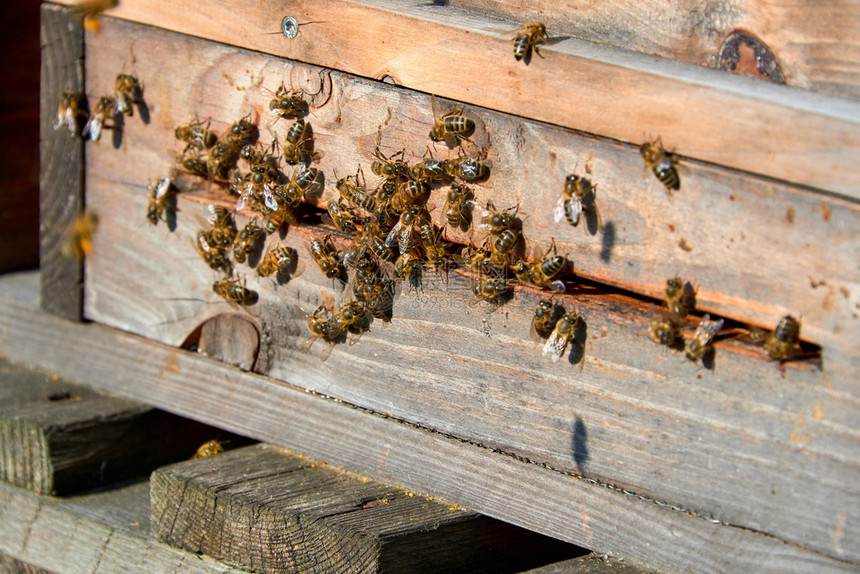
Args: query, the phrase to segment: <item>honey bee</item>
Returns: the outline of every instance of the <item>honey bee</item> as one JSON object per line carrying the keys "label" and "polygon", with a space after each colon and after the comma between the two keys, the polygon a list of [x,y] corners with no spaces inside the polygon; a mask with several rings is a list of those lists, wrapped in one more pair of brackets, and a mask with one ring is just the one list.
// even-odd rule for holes
{"label": "honey bee", "polygon": [[229,277],[213,283],[212,289],[217,295],[229,302],[244,305],[249,305],[255,303],[258,297],[255,292],[246,288],[244,276],[235,278]]}
{"label": "honey bee", "polygon": [[192,461],[194,459],[204,458],[222,453],[224,452],[224,448],[221,442],[217,440],[210,440],[199,447],[195,454],[191,457]]}
{"label": "honey bee", "polygon": [[231,125],[228,129],[225,135],[225,139],[230,146],[235,149],[240,149],[246,145],[255,143],[258,137],[259,133],[256,125],[249,120],[250,113]]}
{"label": "honey bee", "polygon": [[696,301],[696,290],[689,281],[684,281],[681,277],[674,277],[666,281],[665,298],[665,303],[668,309],[680,317],[684,317],[695,309]]}
{"label": "honey bee", "polygon": [[195,247],[201,257],[212,270],[222,270],[227,273],[231,273],[231,264],[224,251],[212,238],[209,232],[201,230],[197,232],[196,238]]}
{"label": "honey bee", "polygon": [[164,219],[165,212],[173,208],[172,204],[175,197],[176,191],[169,178],[165,178],[156,184],[147,187],[148,201],[146,219],[153,225],[157,225],[158,221]]}
{"label": "honey bee", "polygon": [[265,235],[264,229],[252,223],[248,223],[244,227],[236,236],[233,243],[233,250],[234,260],[238,263],[244,263],[248,254],[254,250],[257,243],[263,239]]}
{"label": "honey bee", "polygon": [[460,157],[458,158],[451,158],[443,161],[443,168],[446,174],[452,177],[457,177],[466,181],[474,181],[484,179],[489,176],[489,167],[485,164],[473,158],[467,157]]}
{"label": "honey bee", "polygon": [[502,267],[494,263],[491,258],[491,253],[487,252],[486,250],[469,246],[464,246],[460,255],[455,257],[455,261],[464,266],[478,273],[488,276],[499,276],[503,271]]}
{"label": "honey bee", "polygon": [[233,243],[237,233],[237,229],[231,212],[227,209],[218,205],[209,205],[210,216],[208,220],[212,227],[210,231],[210,237],[214,244],[221,249],[225,249]]}
{"label": "honey bee", "polygon": [[299,307],[295,307],[306,317],[308,329],[311,333],[311,337],[301,349],[302,353],[307,353],[314,342],[318,339],[322,339],[327,341],[331,341],[337,337],[330,337],[330,320],[332,316],[332,312],[325,303],[319,305],[312,314],[309,314]]}
{"label": "honey bee", "polygon": [[216,144],[210,148],[205,161],[207,174],[212,177],[217,178],[224,177],[228,171],[236,167],[237,161],[239,157],[238,151],[228,143],[222,142]]}
{"label": "honey bee", "polygon": [[582,319],[574,313],[570,312],[566,312],[558,321],[543,347],[542,355],[549,355],[552,362],[556,362],[561,359],[564,355],[568,345],[575,335],[576,329]]}
{"label": "honey bee", "polygon": [[436,227],[430,219],[426,218],[421,221],[419,225],[419,234],[422,246],[424,249],[426,259],[437,267],[437,268],[444,263],[448,256],[448,247],[444,241],[442,241]]}
{"label": "honey bee", "polygon": [[400,254],[395,262],[394,269],[394,276],[400,279],[404,279],[412,275],[421,260],[420,254],[413,250],[412,251],[404,252]]}
{"label": "honey bee", "polygon": [[565,292],[565,286],[563,282],[559,280],[552,279],[561,272],[567,264],[567,260],[564,256],[560,256],[556,254],[549,256],[551,251],[555,253],[555,243],[553,239],[549,248],[543,256],[531,263],[521,260],[513,265],[512,269],[517,279],[524,283],[530,283],[539,287],[557,292]]}
{"label": "honey bee", "polygon": [[503,230],[499,235],[493,244],[490,259],[492,263],[502,266],[509,264],[512,252],[514,248],[522,236],[519,231],[508,228]]}
{"label": "honey bee", "polygon": [[416,182],[423,183],[447,179],[448,175],[445,171],[443,162],[432,158],[425,159],[413,165],[410,170],[411,177]]}
{"label": "honey bee", "polygon": [[516,61],[524,60],[528,62],[532,48],[539,57],[544,57],[539,53],[538,45],[549,39],[545,25],[538,22],[530,22],[517,32],[514,41],[514,54]]}
{"label": "honey bee", "polygon": [[87,112],[83,109],[83,98],[82,94],[74,90],[65,90],[62,95],[58,106],[57,121],[54,127],[55,131],[65,124],[71,135],[75,136],[80,134],[80,122],[84,121],[88,116]]}
{"label": "honey bee", "polygon": [[209,168],[206,160],[199,156],[195,151],[191,153],[184,153],[176,159],[176,164],[179,170],[190,174],[205,177],[209,177]]}
{"label": "honey bee", "polygon": [[650,322],[650,336],[656,343],[670,347],[676,347],[680,340],[679,324],[671,317],[663,313],[652,315]]}
{"label": "honey bee", "polygon": [[83,135],[88,135],[91,140],[99,141],[102,129],[110,127],[106,125],[109,113],[112,113],[115,101],[114,98],[107,96],[102,96],[96,104],[96,109],[85,125],[83,131]]}
{"label": "honey bee", "polygon": [[350,176],[337,180],[336,184],[336,188],[342,197],[357,207],[361,208],[370,213],[376,212],[377,205],[374,197],[368,194],[364,186],[358,184],[358,173],[354,178],[350,180]]}
{"label": "honey bee", "polygon": [[276,210],[268,211],[265,215],[265,223],[264,228],[267,233],[270,234],[277,232],[285,223],[292,224],[297,221],[291,211],[284,206],[278,206]]}
{"label": "honey bee", "polygon": [[[388,157],[384,156],[377,147],[374,153],[376,160],[371,163],[371,171],[376,175],[387,180],[394,180],[400,177],[407,177],[409,174],[409,167],[403,159],[404,151],[398,152]],[[399,155],[401,159],[394,159]]]}
{"label": "honey bee", "polygon": [[288,183],[275,189],[275,193],[283,199],[287,207],[294,209],[302,202],[306,194],[317,181],[319,173],[317,168],[310,167],[299,172],[295,171]]}
{"label": "honey bee", "polygon": [[722,327],[724,322],[722,318],[717,321],[710,321],[710,317],[707,313],[697,327],[691,340],[687,342],[685,349],[685,354],[688,359],[692,361],[699,361],[714,351],[711,343],[714,337]]}
{"label": "honey bee", "polygon": [[269,109],[271,114],[275,117],[275,121],[281,118],[297,118],[308,113],[309,109],[309,105],[301,96],[302,92],[300,90],[288,91],[282,83],[277,91],[265,90],[273,96],[269,103]]}
{"label": "honey bee", "polygon": [[656,177],[666,186],[667,190],[680,190],[680,180],[675,166],[676,160],[663,149],[661,140],[658,136],[658,139],[652,142],[645,142],[640,147],[640,153],[647,168],[651,169]]}
{"label": "honey bee", "polygon": [[793,357],[798,354],[798,342],[801,324],[800,321],[791,316],[787,315],[780,320],[773,332],[768,335],[765,344],[769,356],[773,359],[782,361]]}
{"label": "honey bee", "polygon": [[330,199],[327,206],[328,215],[323,217],[324,221],[333,223],[339,229],[348,233],[357,233],[357,229],[354,215],[347,206],[344,205],[344,200],[342,197],[336,202]]}
{"label": "honey bee", "polygon": [[332,279],[342,276],[345,271],[336,248],[330,242],[330,235],[326,235],[322,240],[313,238],[308,246],[309,253],[325,276]]}
{"label": "honey bee", "polygon": [[313,136],[303,137],[308,127],[303,119],[299,118],[292,125],[284,137],[283,154],[284,161],[290,164],[295,164],[300,162],[306,164],[310,161],[309,156],[313,149]]}
{"label": "honey bee", "polygon": [[281,277],[285,278],[290,275],[297,277],[298,273],[291,273],[291,269],[296,265],[297,259],[297,254],[295,250],[287,246],[275,247],[273,246],[268,249],[261,259],[256,269],[258,274],[263,277],[267,277],[276,272]]}
{"label": "honey bee", "polygon": [[570,225],[577,226],[580,220],[581,214],[585,209],[583,205],[583,198],[589,193],[593,193],[597,188],[579,175],[571,174],[566,177],[563,195],[559,200],[554,212],[554,218],[555,222],[559,222],[562,218],[566,219]]}
{"label": "honey bee", "polygon": [[489,301],[496,307],[502,304],[505,296],[508,295],[510,288],[503,277],[484,277],[477,282],[473,288],[473,292],[476,298],[469,303],[473,305],[480,301]]}
{"label": "honey bee", "polygon": [[[348,330],[355,334],[359,334],[369,329],[369,320],[367,311],[364,305],[355,301],[353,301],[338,308],[328,322],[328,329],[327,338],[331,341],[335,340]],[[353,339],[349,344],[354,344],[357,339]]]}
{"label": "honey bee", "polygon": [[118,75],[115,81],[116,103],[115,110],[120,113],[129,116],[133,116],[133,104],[140,105],[143,101],[143,87],[135,76],[122,73]]}
{"label": "honey bee", "polygon": [[360,240],[362,244],[367,246],[378,258],[385,260],[390,260],[394,259],[394,253],[386,243],[383,234],[382,229],[375,220],[370,220],[365,223],[361,233]]}
{"label": "honey bee", "polygon": [[448,225],[454,228],[468,227],[469,223],[469,218],[468,209],[475,204],[473,200],[474,196],[470,188],[454,183],[451,187],[447,195],[445,207],[445,215]]}
{"label": "honey bee", "polygon": [[75,218],[64,232],[60,246],[60,254],[68,259],[74,257],[81,261],[92,252],[93,237],[98,227],[98,218],[97,214],[91,211],[84,211]]}
{"label": "honey bee", "polygon": [[520,205],[513,206],[503,211],[497,210],[491,199],[487,203],[487,208],[483,212],[479,229],[488,230],[493,234],[498,234],[506,230],[521,230],[522,222],[516,215]]}
{"label": "honey bee", "polygon": [[532,334],[542,339],[547,339],[552,333],[559,318],[555,312],[554,303],[549,299],[545,299],[540,301],[535,309],[530,328]]}
{"label": "honey bee", "polygon": [[213,147],[217,141],[217,135],[213,132],[209,130],[210,121],[206,122],[205,127],[203,122],[195,118],[195,120],[187,124],[175,128],[175,136],[178,140],[186,142],[186,149],[193,147],[201,150]]}
{"label": "honey bee", "polygon": [[423,207],[419,207],[414,205],[408,205],[402,212],[398,221],[392,228],[386,238],[385,243],[389,247],[393,245],[396,241],[401,254],[405,253],[410,250],[412,245],[413,229],[426,217],[426,212]]}
{"label": "honey bee", "polygon": [[[443,115],[435,121],[429,134],[430,139],[434,142],[453,142],[458,144],[463,140],[468,140],[468,137],[475,131],[475,123],[470,119],[461,115],[463,108],[461,108]],[[436,116],[435,107],[435,96],[432,101],[434,112],[434,117]]]}

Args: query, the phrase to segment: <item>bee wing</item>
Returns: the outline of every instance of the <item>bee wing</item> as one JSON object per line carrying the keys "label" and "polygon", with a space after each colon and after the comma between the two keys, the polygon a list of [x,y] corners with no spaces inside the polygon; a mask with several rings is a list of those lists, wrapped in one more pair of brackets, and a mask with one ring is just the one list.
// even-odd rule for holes
{"label": "bee wing", "polygon": [[385,240],[386,246],[391,247],[398,241],[399,232],[402,226],[402,223],[399,219],[396,224],[392,228],[388,234]]}
{"label": "bee wing", "polygon": [[709,321],[709,315],[705,315],[702,321],[698,325],[693,338],[700,340],[703,345],[707,345],[720,330],[724,324],[724,320],[720,319],[717,321]]}
{"label": "bee wing", "polygon": [[402,232],[398,234],[398,247],[401,253],[405,253],[408,252],[411,246],[414,226],[410,225],[400,231]]}
{"label": "bee wing", "polygon": [[170,193],[172,184],[170,178],[165,178],[156,185],[155,192],[155,199],[160,200]]}
{"label": "bee wing", "polygon": [[103,124],[102,120],[97,115],[93,115],[86,123],[82,133],[85,137],[88,133],[90,138],[94,141],[98,141],[102,130]]}
{"label": "bee wing", "polygon": [[248,183],[242,191],[236,204],[236,210],[240,211],[246,208],[253,195],[254,186],[253,183]]}
{"label": "bee wing", "polygon": [[553,280],[545,287],[550,291],[558,293],[563,293],[566,291],[566,287],[564,283],[560,280]]}
{"label": "bee wing", "polygon": [[565,216],[565,209],[564,204],[565,200],[564,196],[561,196],[558,201],[555,207],[553,212],[554,216],[554,222],[559,223]]}
{"label": "bee wing", "polygon": [[542,354],[545,355],[549,354],[552,362],[558,362],[564,354],[569,341],[569,336],[567,335],[560,334],[556,327],[551,334],[544,345]]}
{"label": "bee wing", "polygon": [[280,208],[272,187],[268,184],[263,184],[263,193],[264,203],[267,208],[272,211],[276,211]]}

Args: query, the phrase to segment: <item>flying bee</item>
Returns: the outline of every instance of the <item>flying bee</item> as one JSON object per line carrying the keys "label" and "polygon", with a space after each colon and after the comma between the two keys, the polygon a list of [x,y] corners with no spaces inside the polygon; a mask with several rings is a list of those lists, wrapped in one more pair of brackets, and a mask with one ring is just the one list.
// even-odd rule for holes
{"label": "flying bee", "polygon": [[658,139],[652,142],[645,142],[640,147],[640,153],[647,168],[651,169],[656,177],[666,186],[667,190],[680,190],[680,180],[675,166],[676,160],[663,149],[661,140],[658,136]]}
{"label": "flying bee", "polygon": [[323,217],[324,221],[333,223],[339,229],[348,233],[358,233],[355,221],[355,217],[348,207],[343,204],[344,200],[342,197],[336,202],[330,199],[327,205],[327,209],[328,215]]}
{"label": "flying bee", "polygon": [[765,341],[765,346],[769,356],[773,359],[782,361],[793,357],[798,354],[798,340],[801,326],[799,320],[789,315],[787,315],[780,320],[773,332],[768,335]]}
{"label": "flying bee", "polygon": [[75,218],[64,232],[62,238],[60,245],[60,254],[68,259],[74,257],[81,261],[92,252],[93,237],[98,227],[98,216],[93,211],[84,211]]}
{"label": "flying bee", "polygon": [[140,105],[143,101],[143,87],[135,76],[126,74],[119,74],[115,81],[116,103],[115,109],[118,112],[128,116],[133,116],[133,104]]}
{"label": "flying bee", "polygon": [[[475,131],[475,125],[473,120],[461,115],[463,108],[461,108],[443,115],[435,121],[429,134],[430,139],[434,142],[453,142],[458,145],[462,140],[468,140],[468,137]],[[432,100],[434,118],[436,117],[435,102],[435,96]]]}
{"label": "flying bee", "polygon": [[309,253],[325,276],[332,279],[342,276],[345,271],[336,248],[330,242],[330,235],[327,235],[322,239],[313,238],[308,246]]}
{"label": "flying bee", "polygon": [[295,267],[297,262],[298,256],[295,250],[286,246],[276,247],[272,246],[266,252],[261,259],[256,269],[258,274],[263,277],[267,277],[277,272],[278,276],[286,278],[289,276],[295,277],[300,273],[291,273],[291,269]]}
{"label": "flying bee", "polygon": [[234,260],[238,263],[244,263],[248,254],[255,250],[256,245],[265,237],[265,230],[262,228],[252,223],[248,223],[244,227],[236,236],[233,243],[233,252]]}
{"label": "flying bee", "polygon": [[585,179],[578,175],[573,174],[566,176],[563,194],[559,200],[554,212],[554,218],[555,222],[559,222],[564,217],[570,225],[577,226],[580,220],[581,215],[585,208],[583,204],[583,199],[586,195],[595,191],[597,186],[592,185]]}
{"label": "flying bee", "polygon": [[680,332],[678,323],[670,316],[664,313],[659,313],[652,316],[650,320],[650,336],[656,343],[670,347],[676,347],[680,340]]}
{"label": "flying bee", "polygon": [[424,183],[449,178],[445,171],[443,162],[431,158],[425,159],[413,165],[410,170],[411,177],[416,182]]}
{"label": "flying bee", "polygon": [[524,60],[528,62],[532,48],[539,57],[543,58],[538,49],[538,45],[544,43],[549,37],[544,24],[537,22],[530,22],[517,32],[514,38],[514,56],[517,61]]}
{"label": "flying bee", "polygon": [[213,283],[212,289],[217,295],[229,302],[245,305],[249,305],[256,302],[258,295],[253,291],[246,288],[244,276],[235,278],[229,277]]}
{"label": "flying bee", "polygon": [[[371,171],[376,175],[387,180],[393,180],[402,177],[408,177],[409,173],[409,167],[403,159],[404,151],[398,152],[388,157],[384,156],[377,147],[374,153],[376,160],[371,163]],[[399,155],[401,159],[394,159]]]}
{"label": "flying bee", "polygon": [[175,208],[173,204],[174,203],[176,190],[173,186],[170,178],[165,178],[156,184],[147,186],[148,200],[146,219],[153,225],[157,225],[158,221],[164,219],[165,212]]}
{"label": "flying bee", "polygon": [[83,135],[88,135],[91,140],[99,141],[102,129],[111,127],[106,125],[109,115],[112,113],[115,101],[113,97],[103,96],[97,102],[95,111],[84,126],[83,131]]}
{"label": "flying bee", "polygon": [[566,312],[558,321],[547,339],[542,352],[543,355],[549,355],[552,362],[556,362],[561,359],[564,355],[568,345],[575,336],[577,326],[582,319],[574,313],[570,312]]}
{"label": "flying bee", "polygon": [[455,183],[451,185],[450,189],[447,195],[445,207],[445,215],[448,225],[453,228],[469,227],[469,209],[474,203],[473,199],[474,195],[470,188]]}
{"label": "flying bee", "polygon": [[195,459],[204,458],[222,453],[224,452],[224,448],[221,442],[217,440],[210,440],[199,447],[191,459]]}
{"label": "flying bee", "polygon": [[696,290],[690,282],[684,280],[680,277],[674,277],[666,281],[665,298],[665,302],[668,309],[680,317],[684,317],[695,309],[696,301]]}
{"label": "flying bee", "polygon": [[539,302],[535,309],[530,326],[530,331],[533,337],[543,339],[547,339],[552,333],[559,318],[556,313],[553,301],[549,299],[544,299]]}
{"label": "flying bee", "polygon": [[377,205],[374,197],[367,193],[366,188],[358,183],[358,174],[352,178],[349,176],[337,180],[336,184],[336,188],[342,197],[357,207],[361,208],[370,213],[375,213]]}
{"label": "flying bee", "polygon": [[443,168],[446,174],[452,177],[457,177],[466,181],[474,181],[488,178],[490,170],[487,165],[473,158],[467,157],[460,157],[447,159],[443,161]]}
{"label": "flying bee", "polygon": [[483,212],[479,229],[488,230],[492,234],[498,234],[506,230],[519,230],[522,226],[522,222],[516,215],[520,205],[513,206],[503,211],[497,210],[491,199],[487,203],[487,208]]}
{"label": "flying bee", "polygon": [[710,321],[710,317],[707,313],[697,327],[691,340],[687,342],[685,349],[685,354],[688,359],[692,361],[697,361],[704,358],[713,352],[713,348],[711,344],[714,337],[722,327],[724,322],[722,318],[717,321]]}
{"label": "flying bee", "polygon": [[[563,282],[559,280],[552,279],[561,272],[567,264],[567,260],[564,256],[560,256],[555,253],[555,243],[553,239],[549,248],[543,256],[531,263],[520,260],[511,267],[517,279],[524,283],[530,283],[539,287],[557,292],[565,292],[565,286]],[[554,255],[549,255],[552,250]]]}
{"label": "flying bee", "polygon": [[209,120],[205,124],[196,118],[193,121],[175,128],[175,137],[179,140],[187,143],[186,151],[190,146],[201,150],[213,147],[217,141],[217,137],[215,133],[209,130]]}
{"label": "flying bee", "polygon": [[84,121],[89,116],[84,109],[84,99],[81,93],[74,90],[65,90],[62,95],[58,106],[57,121],[54,127],[55,131],[65,124],[72,136],[76,136],[80,134],[80,122]]}
{"label": "flying bee", "polygon": [[302,92],[300,90],[288,91],[283,84],[274,92],[265,88],[263,89],[273,96],[269,103],[269,109],[271,114],[275,117],[275,121],[281,118],[298,118],[309,113],[309,105],[301,96]]}
{"label": "flying bee", "polygon": [[249,120],[250,113],[231,125],[228,129],[225,135],[225,139],[230,146],[236,149],[240,149],[246,145],[255,143],[259,135],[258,127]]}

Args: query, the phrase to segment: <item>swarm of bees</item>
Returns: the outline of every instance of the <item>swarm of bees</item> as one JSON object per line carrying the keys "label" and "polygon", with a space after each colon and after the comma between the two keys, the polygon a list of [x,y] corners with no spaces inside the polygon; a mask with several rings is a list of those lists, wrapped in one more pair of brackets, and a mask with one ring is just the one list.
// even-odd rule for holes
{"label": "swarm of bees", "polygon": [[134,75],[122,73],[116,77],[113,95],[99,97],[92,115],[87,111],[86,99],[83,94],[74,90],[67,90],[62,93],[58,107],[57,120],[54,129],[65,127],[72,136],[79,136],[95,141],[99,140],[104,129],[113,129],[122,124],[118,117],[122,115],[132,116],[135,106],[140,107],[145,105],[143,97],[143,86]]}

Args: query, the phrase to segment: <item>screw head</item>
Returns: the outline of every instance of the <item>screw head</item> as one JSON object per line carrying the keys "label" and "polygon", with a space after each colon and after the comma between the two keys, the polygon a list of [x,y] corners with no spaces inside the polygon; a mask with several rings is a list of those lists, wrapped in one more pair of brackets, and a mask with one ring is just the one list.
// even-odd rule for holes
{"label": "screw head", "polygon": [[298,23],[296,19],[290,16],[287,16],[283,18],[281,25],[284,36],[290,39],[292,39],[296,37],[298,33]]}

